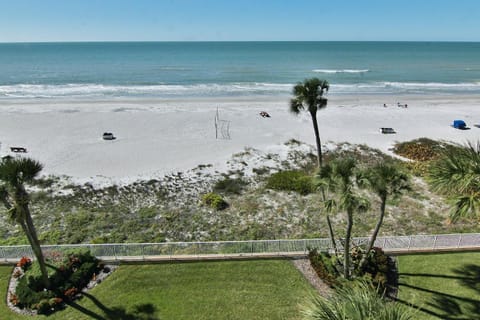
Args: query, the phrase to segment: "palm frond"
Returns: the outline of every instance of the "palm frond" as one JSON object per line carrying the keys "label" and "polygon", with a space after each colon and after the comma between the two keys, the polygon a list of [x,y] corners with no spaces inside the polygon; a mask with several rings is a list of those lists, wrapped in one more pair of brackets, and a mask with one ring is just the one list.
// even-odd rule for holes
{"label": "palm frond", "polygon": [[302,307],[302,313],[305,320],[363,320],[367,319],[384,320],[415,320],[417,311],[407,307],[399,303],[387,302],[368,283],[364,281],[347,284],[337,289],[333,296],[329,298],[322,297],[317,295],[312,297],[307,304]]}
{"label": "palm frond", "polygon": [[300,99],[296,98],[290,100],[290,112],[294,113],[295,114],[299,114],[304,108],[304,107]]}
{"label": "palm frond", "polygon": [[441,193],[447,196],[452,205],[451,214],[452,222],[464,217],[478,217],[480,212],[480,141],[475,144],[470,142],[463,147],[459,146],[445,149],[440,158],[431,165],[428,174],[427,178],[433,190]]}
{"label": "palm frond", "polygon": [[16,186],[25,182],[29,182],[33,180],[40,173],[44,166],[39,162],[35,160],[28,158],[18,158],[16,159],[5,159],[0,162],[0,180],[1,180],[9,184],[9,185]]}
{"label": "palm frond", "polygon": [[480,194],[469,194],[471,195],[466,195],[454,197],[450,198],[450,203],[451,201],[452,207],[450,213],[450,217],[453,223],[454,222],[461,218],[468,218],[472,216],[476,216],[480,218],[479,212],[480,204]]}

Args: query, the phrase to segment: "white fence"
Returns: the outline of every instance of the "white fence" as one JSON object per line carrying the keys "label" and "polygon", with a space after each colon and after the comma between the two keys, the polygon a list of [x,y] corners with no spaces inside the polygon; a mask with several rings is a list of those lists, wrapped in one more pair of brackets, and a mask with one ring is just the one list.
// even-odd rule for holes
{"label": "white fence", "polygon": [[[174,260],[184,258],[198,258],[233,257],[237,256],[246,257],[253,256],[298,255],[307,253],[310,248],[316,248],[320,251],[333,250],[330,239],[275,240],[229,241],[207,242],[181,242],[147,243],[97,244],[51,245],[42,246],[45,253],[82,248],[88,248],[92,254],[102,259],[109,260]],[[382,248],[387,252],[412,252],[423,251],[427,252],[469,250],[480,250],[480,233],[466,234],[422,235],[381,237],[377,238],[375,245]],[[25,245],[19,246],[0,246],[0,261],[9,262],[17,260],[23,256],[34,257],[29,245]],[[367,244],[368,238],[354,238],[353,243],[357,245]],[[340,240],[337,247],[342,248]]]}

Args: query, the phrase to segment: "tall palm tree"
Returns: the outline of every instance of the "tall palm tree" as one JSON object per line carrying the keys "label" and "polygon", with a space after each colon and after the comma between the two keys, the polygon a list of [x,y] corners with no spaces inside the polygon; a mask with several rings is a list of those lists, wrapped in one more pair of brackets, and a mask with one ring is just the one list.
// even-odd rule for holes
{"label": "tall palm tree", "polygon": [[369,204],[368,200],[358,195],[355,190],[356,166],[356,160],[352,158],[342,158],[333,160],[321,168],[317,176],[320,187],[325,191],[339,194],[337,199],[332,197],[324,202],[327,212],[338,211],[345,211],[347,214],[347,223],[345,237],[343,271],[344,278],[349,279],[351,266],[350,259],[350,248],[351,236],[353,225],[353,216],[354,212],[363,212],[368,210]]}
{"label": "tall palm tree", "polygon": [[307,79],[302,83],[295,84],[293,91],[294,98],[291,99],[290,104],[290,111],[295,114],[299,114],[303,110],[307,110],[310,114],[312,120],[315,136],[317,149],[318,163],[318,167],[322,167],[322,151],[317,119],[317,111],[326,107],[327,105],[327,98],[323,97],[323,94],[329,90],[329,83],[325,80],[321,80],[317,78],[310,78],[312,79]]}
{"label": "tall palm tree", "polygon": [[39,264],[44,285],[47,289],[49,286],[49,280],[44,258],[30,212],[29,205],[30,200],[29,195],[25,188],[24,184],[30,182],[39,174],[43,167],[39,162],[28,158],[7,158],[0,161],[0,181],[4,182],[0,187],[0,200],[7,209],[11,219],[20,225],[26,236],[32,248],[34,254]]}
{"label": "tall palm tree", "polygon": [[462,217],[477,218],[480,222],[480,141],[475,144],[470,142],[464,146],[458,146],[444,149],[442,156],[430,166],[428,179],[433,189],[446,195],[452,206],[450,217],[453,222]]}
{"label": "tall palm tree", "polygon": [[372,167],[368,168],[359,175],[358,181],[360,186],[369,188],[380,198],[380,210],[377,222],[367,245],[365,252],[360,263],[360,267],[363,267],[367,260],[368,253],[370,252],[373,247],[383,222],[384,217],[386,213],[386,204],[388,197],[398,198],[406,191],[410,189],[408,175],[401,171],[398,166],[391,162],[380,162]]}
{"label": "tall palm tree", "polygon": [[[323,163],[321,143],[317,118],[317,111],[326,107],[328,100],[323,96],[329,89],[329,83],[325,80],[321,80],[317,78],[312,78],[308,79],[305,79],[303,83],[300,82],[295,85],[293,91],[294,98],[291,99],[290,104],[290,111],[293,113],[298,115],[302,110],[307,110],[310,114],[314,130],[317,152],[317,162],[318,168],[321,168]],[[326,217],[330,238],[336,254],[337,252],[336,242],[329,214],[327,213]],[[322,191],[323,200],[325,200],[325,193]]]}
{"label": "tall palm tree", "polygon": [[417,310],[398,303],[386,301],[372,286],[365,282],[351,283],[337,289],[334,295],[330,297],[313,296],[307,304],[302,307],[303,319],[308,320],[410,320],[417,319]]}

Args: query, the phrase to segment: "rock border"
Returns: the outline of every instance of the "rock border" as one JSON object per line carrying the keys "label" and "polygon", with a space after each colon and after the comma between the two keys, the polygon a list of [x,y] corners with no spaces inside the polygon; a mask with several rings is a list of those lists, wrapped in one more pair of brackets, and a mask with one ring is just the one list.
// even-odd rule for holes
{"label": "rock border", "polygon": [[320,295],[324,297],[328,297],[332,294],[333,290],[331,287],[326,284],[323,280],[319,278],[317,274],[311,265],[309,258],[299,258],[297,259],[292,259],[293,264],[302,274],[305,278],[316,290]]}

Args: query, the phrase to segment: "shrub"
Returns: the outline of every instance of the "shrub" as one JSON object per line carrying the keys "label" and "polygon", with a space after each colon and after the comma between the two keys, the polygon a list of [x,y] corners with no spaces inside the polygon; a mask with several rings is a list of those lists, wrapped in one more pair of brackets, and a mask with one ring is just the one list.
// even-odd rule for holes
{"label": "shrub", "polygon": [[270,189],[282,191],[292,191],[305,195],[309,194],[315,191],[315,187],[310,176],[301,171],[295,170],[287,171],[282,171],[272,174],[267,180],[266,187]]}
{"label": "shrub", "polygon": [[342,287],[337,289],[332,296],[326,297],[318,296],[312,296],[309,302],[302,307],[303,319],[308,320],[362,319],[388,320],[395,319],[410,320],[423,318],[417,315],[418,310],[399,303],[391,303],[382,298],[383,296],[372,290],[370,283],[363,281],[349,283]]}
{"label": "shrub", "polygon": [[240,178],[233,179],[228,177],[225,177],[225,178],[216,182],[213,188],[213,191],[217,193],[234,194],[240,194],[243,190],[243,188],[247,185],[246,181]]}
{"label": "shrub", "polygon": [[50,276],[52,288],[47,291],[43,286],[42,278],[37,263],[34,263],[32,268],[25,272],[24,276],[19,279],[15,292],[18,306],[37,309],[39,313],[49,313],[60,308],[64,300],[71,300],[78,292],[78,288],[82,288],[86,286],[94,274],[99,270],[98,259],[91,255],[88,250],[72,250],[63,253],[63,256],[55,255],[55,259],[49,260],[55,264],[54,269]]}
{"label": "shrub", "polygon": [[391,261],[381,248],[375,247],[368,253],[367,262],[363,269],[359,269],[359,262],[361,258],[365,253],[364,250],[357,246],[356,249],[359,254],[359,260],[352,261],[354,265],[356,272],[357,276],[363,277],[369,280],[382,292],[386,287],[389,282],[393,282],[388,277],[391,265]]}
{"label": "shrub", "polygon": [[51,307],[49,303],[49,299],[42,299],[35,307],[35,309],[37,309],[38,314],[47,314],[51,311]]}
{"label": "shrub", "polygon": [[64,297],[70,300],[72,300],[74,297],[78,292],[78,290],[74,287],[68,289],[63,293]]}
{"label": "shrub", "polygon": [[221,195],[211,192],[206,194],[202,196],[202,202],[206,205],[216,210],[221,210],[225,209],[229,206],[227,202],[223,199]]}
{"label": "shrub", "polygon": [[51,291],[44,291],[43,288],[39,291],[34,290],[30,287],[26,277],[24,276],[18,281],[16,289],[15,288],[15,293],[18,299],[18,304],[20,307],[35,308],[37,307],[37,305],[41,300],[53,298],[55,294]]}
{"label": "shrub", "polygon": [[24,272],[31,266],[32,262],[30,258],[26,257],[22,257],[18,263],[17,262],[17,267],[20,267]]}
{"label": "shrub", "polygon": [[328,285],[332,287],[338,284],[337,278],[339,274],[335,266],[336,260],[328,253],[320,253],[315,249],[310,249],[308,255],[311,264],[317,275]]}
{"label": "shrub", "polygon": [[455,148],[455,146],[446,143],[433,140],[426,138],[420,138],[411,141],[403,142],[399,143],[395,146],[393,151],[397,154],[412,160],[421,161],[428,161],[437,159],[441,153],[445,148]]}

